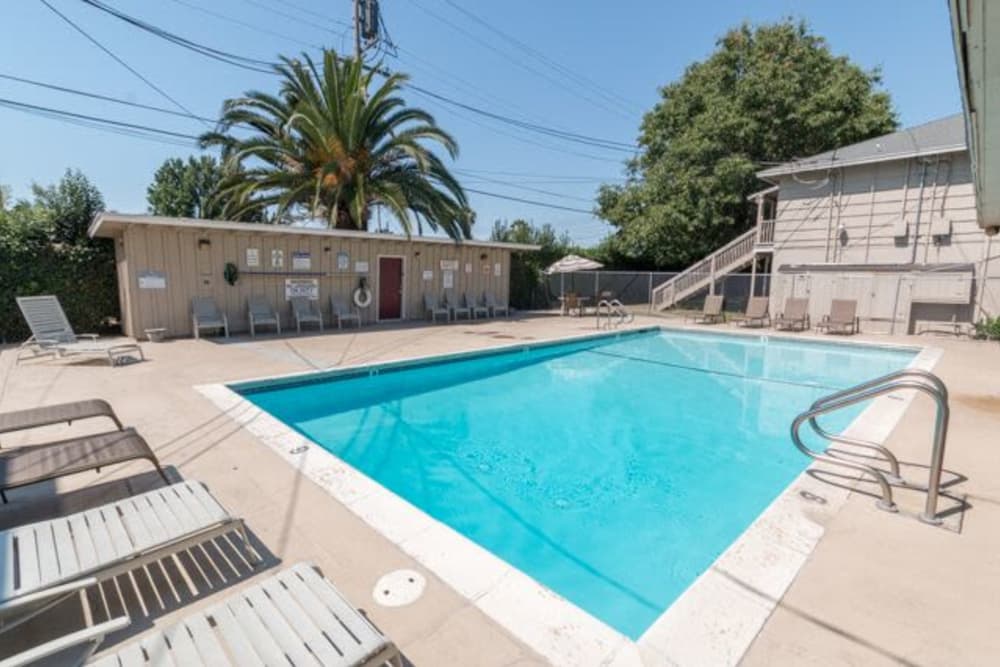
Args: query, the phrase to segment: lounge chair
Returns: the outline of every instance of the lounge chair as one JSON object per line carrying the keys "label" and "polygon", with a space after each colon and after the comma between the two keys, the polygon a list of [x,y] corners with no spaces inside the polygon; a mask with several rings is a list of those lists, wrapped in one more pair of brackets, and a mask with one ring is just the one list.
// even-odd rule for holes
{"label": "lounge chair", "polygon": [[250,296],[247,301],[248,305],[248,313],[251,336],[255,338],[256,332],[256,327],[262,325],[272,325],[276,327],[276,333],[281,334],[280,317],[265,297],[259,296]]}
{"label": "lounge chair", "polygon": [[[242,520],[231,515],[199,482],[186,481],[102,505],[96,508],[0,531],[0,560],[3,570],[0,580],[0,632],[5,632],[88,587],[231,532],[236,532],[248,547],[245,527]],[[248,548],[249,561],[256,563],[260,559]]]}
{"label": "lounge chair", "polygon": [[124,430],[122,424],[109,404],[99,398],[80,401],[51,405],[15,411],[0,413],[0,434],[41,427],[65,422],[70,424],[74,421],[98,417],[106,417],[112,420],[119,430]]}
{"label": "lounge chair", "polygon": [[465,314],[466,319],[472,319],[472,310],[467,306],[463,306],[461,302],[461,298],[452,292],[447,292],[445,298],[445,305],[449,308],[451,319],[458,321],[459,315]]}
{"label": "lounge chair", "polygon": [[330,300],[332,316],[336,319],[338,329],[340,329],[345,321],[351,321],[355,322],[356,326],[360,327],[361,323],[360,316],[357,312],[352,311],[346,303],[336,297],[331,295]]}
{"label": "lounge chair", "polygon": [[30,338],[22,344],[16,361],[21,361],[21,351],[27,349],[32,351],[34,355],[53,354],[60,357],[74,355],[94,356],[105,357],[112,366],[135,353],[144,361],[143,349],[136,343],[123,338],[107,340],[99,340],[98,334],[79,334],[75,333],[65,314],[57,297],[52,295],[21,297],[15,299],[32,334]]}
{"label": "lounge chair", "polygon": [[784,312],[780,314],[774,320],[774,325],[776,329],[783,330],[794,330],[803,331],[809,328],[810,324],[809,319],[809,302],[808,298],[798,298],[790,297],[786,300]]}
{"label": "lounge chair", "polygon": [[491,317],[497,317],[498,312],[503,312],[504,316],[509,318],[510,314],[509,306],[505,304],[500,304],[491,292],[484,292],[484,302]]}
{"label": "lounge chair", "polygon": [[485,318],[489,316],[489,311],[487,307],[477,302],[475,298],[468,293],[464,293],[464,301],[465,307],[469,309],[472,318],[474,319],[478,318],[480,314]]}
{"label": "lounge chair", "polygon": [[701,324],[714,324],[725,321],[725,316],[723,311],[724,299],[724,295],[709,295],[704,298],[703,310],[699,317],[694,318],[694,322]]}
{"label": "lounge chair", "polygon": [[86,661],[106,635],[128,625],[128,619],[123,617],[50,641],[11,658],[3,667],[23,667],[73,648],[83,657],[76,663],[107,667],[148,664],[221,667],[231,665],[319,665],[338,667],[391,665],[402,667],[402,658],[398,649],[327,580],[310,563],[299,563],[248,587],[199,612],[194,613],[171,626],[119,647],[96,660]]}
{"label": "lounge chair", "polygon": [[425,312],[425,316],[431,318],[433,322],[437,322],[437,315],[443,315],[446,322],[450,320],[450,312],[448,308],[439,304],[436,297],[428,294],[424,294],[423,299]]}
{"label": "lounge chair", "polygon": [[769,297],[750,297],[744,316],[738,321],[738,325],[749,328],[757,328],[770,326],[771,320],[769,313]]}
{"label": "lounge chair", "polygon": [[6,491],[11,489],[57,478],[63,476],[138,459],[147,459],[154,465],[166,484],[170,483],[157,458],[145,440],[132,428],[78,437],[42,444],[20,446],[0,451],[0,499],[6,502]]}
{"label": "lounge chair", "polygon": [[305,323],[314,323],[318,325],[319,331],[323,331],[323,326],[322,315],[317,302],[305,297],[292,297],[290,300],[290,305],[297,332],[301,334],[301,325]]}
{"label": "lounge chair", "polygon": [[225,313],[219,311],[214,300],[210,297],[193,297],[191,301],[192,307],[192,326],[195,339],[199,338],[202,329],[223,330],[225,337],[229,337],[228,319]]}
{"label": "lounge chair", "polygon": [[830,313],[824,316],[818,326],[828,333],[853,334],[859,332],[859,318],[857,314],[857,300],[832,299]]}

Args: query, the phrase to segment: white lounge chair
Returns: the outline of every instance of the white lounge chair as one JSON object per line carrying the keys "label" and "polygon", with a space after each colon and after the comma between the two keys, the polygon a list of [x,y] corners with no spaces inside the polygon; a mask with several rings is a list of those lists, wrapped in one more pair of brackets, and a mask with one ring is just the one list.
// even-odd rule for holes
{"label": "white lounge chair", "polygon": [[[199,482],[185,481],[55,519],[37,522],[0,531],[0,634],[6,631],[87,587],[234,531],[248,544],[243,520],[232,516]],[[249,559],[255,563],[259,558],[248,548]]]}
{"label": "white lounge chair", "polygon": [[265,297],[257,295],[248,297],[248,313],[251,336],[255,337],[256,327],[262,325],[272,325],[276,327],[276,333],[281,334],[280,317]]}
{"label": "white lounge chair", "polygon": [[305,323],[313,323],[317,324],[320,331],[323,331],[323,325],[322,314],[317,302],[305,297],[292,297],[290,300],[290,305],[297,332],[301,334],[301,325]]}
{"label": "white lounge chair", "polygon": [[243,590],[202,611],[192,614],[174,625],[154,632],[137,641],[128,643],[94,660],[86,661],[106,635],[128,625],[128,619],[123,617],[50,641],[0,663],[4,667],[25,667],[47,658],[76,649],[77,662],[70,663],[109,667],[156,665],[172,665],[216,667],[252,665],[319,665],[339,667],[392,665],[402,667],[402,658],[396,646],[346,600],[342,594],[309,563],[299,563]]}
{"label": "white lounge chair", "polygon": [[800,298],[790,297],[786,299],[784,312],[780,314],[774,320],[774,327],[779,330],[792,330],[805,331],[810,327],[809,306],[809,298]]}
{"label": "white lounge chair", "polygon": [[472,314],[473,319],[477,319],[480,314],[485,318],[489,316],[489,311],[487,307],[477,302],[475,298],[468,293],[464,293],[464,298],[465,306],[469,309]]}
{"label": "white lounge chair", "polygon": [[446,322],[450,320],[450,312],[448,308],[439,304],[436,296],[424,294],[423,299],[425,312],[425,316],[429,317],[436,323],[438,315],[443,315]]}
{"label": "white lounge chair", "polygon": [[484,292],[484,301],[491,317],[497,317],[497,312],[503,312],[505,317],[509,317],[510,313],[509,305],[499,303],[491,292]]}
{"label": "white lounge chair", "polygon": [[695,322],[701,324],[714,324],[725,321],[725,315],[723,311],[724,299],[724,295],[709,295],[705,297],[702,314],[694,319]]}
{"label": "white lounge chair", "polygon": [[124,339],[98,340],[98,334],[76,334],[68,320],[57,297],[53,295],[21,297],[15,299],[32,334],[30,338],[22,344],[16,362],[21,360],[20,352],[26,349],[33,351],[34,355],[51,354],[59,356],[80,355],[105,357],[112,366],[122,359],[135,353],[144,361],[144,354],[138,343]]}
{"label": "white lounge chair", "polygon": [[360,316],[357,312],[352,311],[350,307],[342,300],[332,295],[330,299],[332,316],[336,319],[338,329],[340,329],[345,321],[351,321],[355,322],[356,326],[360,327],[361,323]]}
{"label": "white lounge chair", "polygon": [[468,319],[472,319],[472,314],[471,310],[468,306],[462,305],[461,297],[450,291],[447,291],[445,297],[445,304],[448,309],[449,308],[451,319],[458,321],[459,315],[463,315]]}
{"label": "white lounge chair", "polygon": [[214,300],[210,297],[193,297],[191,301],[192,307],[192,325],[194,336],[198,340],[201,329],[223,330],[225,337],[229,337],[228,315],[219,311]]}
{"label": "white lounge chair", "polygon": [[831,303],[830,313],[824,316],[818,326],[828,333],[855,334],[859,332],[859,318],[857,314],[857,300],[833,299]]}

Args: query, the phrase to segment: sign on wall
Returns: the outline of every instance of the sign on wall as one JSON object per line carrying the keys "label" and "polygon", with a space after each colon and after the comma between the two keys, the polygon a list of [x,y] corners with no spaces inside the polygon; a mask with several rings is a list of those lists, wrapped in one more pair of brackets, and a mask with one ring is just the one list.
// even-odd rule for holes
{"label": "sign on wall", "polygon": [[349,255],[346,251],[339,251],[336,256],[336,265],[338,270],[343,271],[348,270],[350,264]]}
{"label": "sign on wall", "polygon": [[280,269],[284,267],[284,255],[283,250],[279,249],[273,249],[271,252],[271,267],[275,269]]}
{"label": "sign on wall", "polygon": [[303,251],[292,251],[292,270],[300,271],[307,271],[311,269],[311,256],[309,252]]}
{"label": "sign on wall", "polygon": [[422,279],[425,281],[432,281],[433,279],[434,273],[433,275],[433,270],[424,270],[422,274]]}
{"label": "sign on wall", "polygon": [[159,271],[151,271],[147,270],[138,272],[138,287],[141,289],[166,289],[166,273]]}
{"label": "sign on wall", "polygon": [[457,271],[459,267],[459,260],[440,260],[440,267],[442,271]]}
{"label": "sign on wall", "polygon": [[258,248],[246,248],[246,266],[249,268],[255,268],[260,266],[260,254]]}
{"label": "sign on wall", "polygon": [[450,289],[454,287],[454,272],[450,270],[445,270],[442,275],[443,277],[443,289]]}
{"label": "sign on wall", "polygon": [[286,300],[296,297],[303,297],[312,300],[319,300],[319,283],[318,279],[298,279],[290,278],[285,280],[285,296]]}
{"label": "sign on wall", "polygon": [[498,262],[494,264],[494,276],[499,277],[502,275],[502,264]]}
{"label": "sign on wall", "polygon": [[473,269],[472,263],[468,262],[466,262],[464,267],[465,269],[465,273],[470,274],[472,273]]}
{"label": "sign on wall", "polygon": [[369,273],[369,263],[366,261],[355,261],[355,273]]}

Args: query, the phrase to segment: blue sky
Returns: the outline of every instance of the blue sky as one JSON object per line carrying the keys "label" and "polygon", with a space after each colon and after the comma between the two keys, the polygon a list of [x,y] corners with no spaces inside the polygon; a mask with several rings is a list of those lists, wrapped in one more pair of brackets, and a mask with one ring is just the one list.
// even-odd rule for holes
{"label": "blue sky", "polygon": [[[622,142],[634,142],[642,114],[658,101],[658,87],[678,78],[689,63],[707,56],[724,30],[746,20],[762,23],[788,16],[803,18],[840,53],[865,67],[880,67],[904,126],[916,124],[961,110],[945,0],[855,1],[736,0],[690,3],[626,0],[565,2],[453,0],[382,0],[383,19],[400,52],[385,65],[411,74],[414,84],[482,109],[579,134]],[[543,136],[507,126],[411,93],[410,101],[430,110],[459,141],[462,154],[454,164],[466,187],[588,211],[598,183],[621,179],[624,153]],[[125,212],[144,212],[146,188],[156,167],[167,157],[188,155],[197,149],[106,133],[0,107],[0,183],[12,186],[15,196],[27,196],[31,182],[53,183],[68,166],[81,169],[102,189],[109,208]],[[159,0],[104,0],[108,5],[190,39],[229,52],[265,60],[322,45],[350,49],[350,0]],[[38,0],[6,2],[0,27],[0,72],[159,106],[173,105],[80,35]],[[133,28],[78,0],[47,0],[181,104],[196,114],[215,117],[223,100],[252,88],[273,90],[275,78],[209,60]],[[198,121],[79,98],[0,79],[0,97],[192,134],[205,129]],[[478,216],[475,236],[486,237],[494,219],[523,217],[538,223],[551,223],[587,246],[600,240],[608,226],[585,212],[556,210],[471,193]],[[519,45],[503,38],[453,5],[519,41]],[[227,16],[228,21],[196,8]]]}

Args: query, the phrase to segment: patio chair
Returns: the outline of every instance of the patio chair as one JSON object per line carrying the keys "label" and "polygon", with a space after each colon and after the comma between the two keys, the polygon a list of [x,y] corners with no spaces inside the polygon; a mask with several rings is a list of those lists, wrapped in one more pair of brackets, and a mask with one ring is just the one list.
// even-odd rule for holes
{"label": "patio chair", "polygon": [[809,319],[809,298],[801,298],[789,297],[786,301],[784,311],[774,319],[774,325],[777,330],[792,330],[803,331],[809,328],[810,324]]}
{"label": "patio chair", "polygon": [[74,355],[105,357],[112,366],[134,353],[143,361],[145,356],[138,343],[123,339],[99,340],[98,334],[79,334],[75,333],[57,297],[52,295],[17,297],[16,302],[32,334],[30,338],[20,346],[16,362],[20,361],[24,350],[32,350],[35,356],[52,354],[60,357]]}
{"label": "patio chair", "polygon": [[0,434],[41,427],[65,422],[71,425],[73,421],[99,417],[106,417],[112,420],[119,430],[124,430],[123,425],[107,402],[99,399],[86,400],[0,413]]}
{"label": "patio chair", "polygon": [[479,318],[480,313],[484,319],[489,316],[489,310],[485,305],[478,303],[476,299],[467,292],[464,295],[464,301],[465,307],[469,309],[471,313],[471,317],[475,319]]}
{"label": "patio chair", "polygon": [[260,325],[272,325],[276,327],[276,333],[281,334],[280,316],[272,307],[269,301],[265,297],[258,295],[248,297],[248,313],[251,336],[255,338],[256,332],[256,327]]}
{"label": "patio chair", "polygon": [[305,297],[292,297],[290,300],[290,305],[297,332],[301,334],[301,325],[305,323],[314,323],[318,325],[319,331],[323,332],[323,326],[322,315],[319,307],[318,302]]}
{"label": "patio chair", "polygon": [[464,314],[467,319],[472,319],[472,311],[466,304],[463,307],[461,297],[450,291],[445,294],[445,305],[449,308],[451,319],[458,321],[459,315]]}
{"label": "patio chair", "polygon": [[581,301],[576,293],[571,292],[569,293],[565,293],[562,298],[562,306],[561,310],[562,314],[568,316],[573,315],[575,310],[577,316],[582,316],[583,312]]}
{"label": "patio chair", "polygon": [[[249,547],[244,522],[229,513],[200,482],[185,481],[79,512],[0,531],[0,562],[5,567],[0,582],[0,633],[6,632],[86,588],[234,531],[241,538],[251,562],[256,564],[260,559]],[[11,664],[34,664],[30,661]]]}
{"label": "patio chair", "polygon": [[705,324],[714,324],[725,321],[725,316],[723,311],[724,299],[724,295],[709,295],[705,297],[702,314],[694,319],[694,323]]}
{"label": "patio chair", "polygon": [[360,315],[354,311],[340,298],[331,295],[330,300],[332,316],[336,320],[338,329],[340,329],[345,321],[354,321],[357,327],[360,327],[361,323]]}
{"label": "patio chair", "polygon": [[769,297],[750,297],[745,313],[742,318],[738,321],[738,325],[749,328],[757,328],[770,326],[771,320],[769,313]]}
{"label": "patio chair", "polygon": [[484,292],[484,302],[491,317],[497,317],[497,313],[502,311],[505,317],[509,318],[510,312],[509,306],[505,304],[500,304],[495,297],[492,292]]}
{"label": "patio chair", "polygon": [[0,500],[7,502],[6,492],[12,489],[77,473],[138,459],[146,459],[154,465],[165,483],[170,483],[156,456],[143,438],[132,427],[120,430],[78,437],[41,444],[20,446],[0,451]]}
{"label": "patio chair", "polygon": [[191,301],[192,307],[192,326],[195,339],[200,338],[201,329],[223,330],[225,337],[229,337],[228,319],[225,313],[220,312],[213,298],[209,297],[193,297]]}
{"label": "patio chair", "polygon": [[436,296],[424,293],[423,298],[425,313],[425,317],[429,317],[436,323],[438,315],[443,315],[446,322],[450,320],[450,313],[449,309],[439,304]]}
{"label": "patio chair", "polygon": [[337,667],[392,665],[402,667],[400,651],[310,563],[298,563],[181,620],[173,625],[116,648],[96,660],[87,660],[106,635],[129,625],[128,617],[121,617],[42,644],[9,659],[3,667],[22,667],[74,649],[80,657],[73,663],[109,667],[152,664],[193,666],[260,665],[321,665]]}
{"label": "patio chair", "polygon": [[828,333],[851,334],[859,333],[859,318],[857,314],[857,300],[832,299],[830,313],[824,316],[818,326]]}

